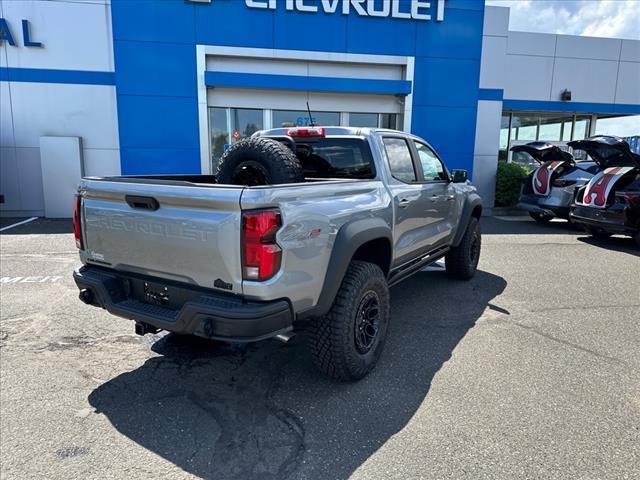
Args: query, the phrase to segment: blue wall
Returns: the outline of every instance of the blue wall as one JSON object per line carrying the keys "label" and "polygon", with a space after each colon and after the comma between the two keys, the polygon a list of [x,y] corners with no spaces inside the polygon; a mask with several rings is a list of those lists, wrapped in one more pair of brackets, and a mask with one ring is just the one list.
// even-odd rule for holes
{"label": "blue wall", "polygon": [[[445,159],[449,167],[472,169],[477,108],[484,8],[484,0],[446,0],[444,22],[365,17],[339,14],[288,12],[280,5],[276,11],[246,8],[244,0],[214,0],[209,4],[194,4],[179,0],[112,0],[112,13],[122,170],[122,174],[163,173],[200,173],[200,165],[195,44],[416,56],[415,66],[412,132],[429,140]],[[435,19],[435,0],[431,13]]]}

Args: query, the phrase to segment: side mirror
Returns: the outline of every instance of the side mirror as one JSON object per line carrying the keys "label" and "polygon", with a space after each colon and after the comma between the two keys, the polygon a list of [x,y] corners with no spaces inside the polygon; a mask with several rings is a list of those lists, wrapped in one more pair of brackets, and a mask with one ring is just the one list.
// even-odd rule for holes
{"label": "side mirror", "polygon": [[454,169],[456,170],[452,170],[452,182],[455,183],[466,183],[468,179],[468,173],[466,170],[460,169]]}

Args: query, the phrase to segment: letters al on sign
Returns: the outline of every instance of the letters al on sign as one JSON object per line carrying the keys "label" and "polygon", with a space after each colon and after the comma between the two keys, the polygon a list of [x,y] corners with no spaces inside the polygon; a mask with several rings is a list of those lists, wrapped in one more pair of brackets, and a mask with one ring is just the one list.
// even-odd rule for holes
{"label": "letters al on sign", "polygon": [[[309,13],[323,12],[327,14],[339,13],[346,15],[354,13],[360,16],[383,18],[387,17],[428,21],[432,19],[430,11],[433,3],[435,7],[436,21],[444,21],[444,8],[445,0],[435,0],[429,1],[421,0],[298,0],[245,0],[245,5],[249,8],[275,10],[282,7],[287,11],[297,11]],[[217,0],[188,0],[197,3],[210,3]]]}

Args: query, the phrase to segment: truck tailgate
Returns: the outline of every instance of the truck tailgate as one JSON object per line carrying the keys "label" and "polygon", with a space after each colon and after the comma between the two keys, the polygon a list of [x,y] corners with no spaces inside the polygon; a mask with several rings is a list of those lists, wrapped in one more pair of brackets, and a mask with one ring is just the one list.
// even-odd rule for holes
{"label": "truck tailgate", "polygon": [[240,232],[241,219],[240,200],[243,188],[230,186],[201,186],[184,182],[134,183],[128,181],[84,179],[81,184],[84,250],[81,254],[86,262],[128,272],[138,273],[199,286],[241,293],[242,283],[241,273]]}

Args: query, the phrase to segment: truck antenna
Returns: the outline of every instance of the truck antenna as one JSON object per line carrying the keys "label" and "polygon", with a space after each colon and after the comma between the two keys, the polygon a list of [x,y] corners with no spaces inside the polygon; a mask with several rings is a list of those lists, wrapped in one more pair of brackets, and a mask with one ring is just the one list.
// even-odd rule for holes
{"label": "truck antenna", "polygon": [[309,117],[309,124],[311,127],[315,127],[315,126],[310,108],[309,103],[307,100],[306,104]]}

